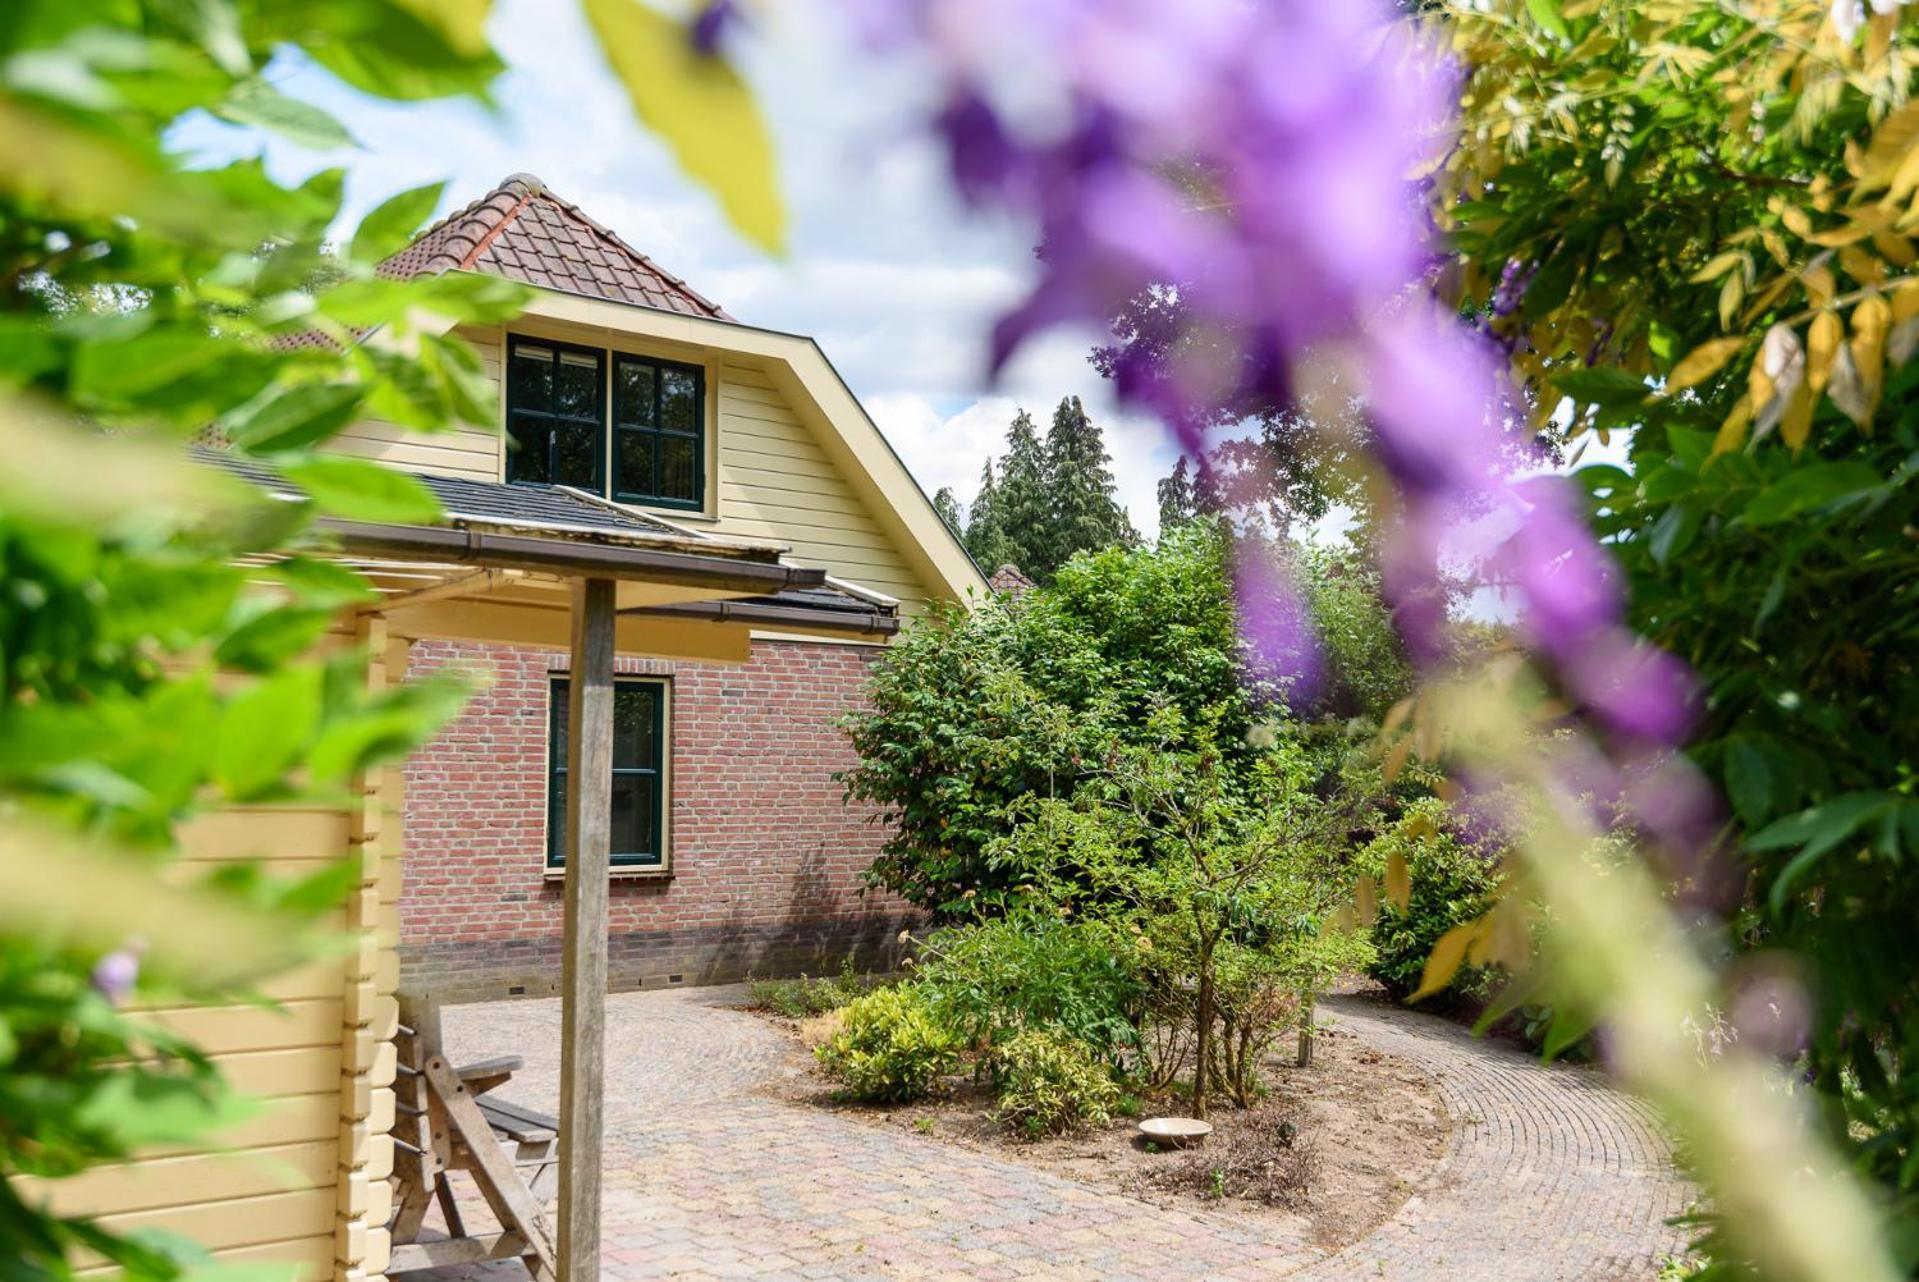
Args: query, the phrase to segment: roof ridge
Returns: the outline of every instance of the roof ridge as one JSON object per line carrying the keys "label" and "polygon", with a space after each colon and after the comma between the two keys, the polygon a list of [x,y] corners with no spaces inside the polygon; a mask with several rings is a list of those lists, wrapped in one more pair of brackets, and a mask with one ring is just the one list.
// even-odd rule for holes
{"label": "roof ridge", "polygon": [[[563,292],[730,322],[735,320],[725,309],[557,193],[535,175],[517,171],[475,200],[437,220],[380,265],[381,274],[401,279],[453,270],[479,271]],[[535,202],[552,213],[527,217]],[[571,241],[572,249],[560,249],[561,241]]]}
{"label": "roof ridge", "polygon": [[[460,259],[458,265],[461,270],[470,270],[479,257],[521,213],[538,192],[536,187],[520,195],[514,206],[504,213],[498,224],[477,239],[474,248]],[[504,190],[515,180],[509,179],[485,199]]]}
{"label": "roof ridge", "polygon": [[680,277],[628,243],[615,232],[590,216],[579,205],[560,196],[543,185],[537,193],[580,221],[596,234],[689,296],[699,304],[723,318],[730,319],[720,305],[707,298]]}

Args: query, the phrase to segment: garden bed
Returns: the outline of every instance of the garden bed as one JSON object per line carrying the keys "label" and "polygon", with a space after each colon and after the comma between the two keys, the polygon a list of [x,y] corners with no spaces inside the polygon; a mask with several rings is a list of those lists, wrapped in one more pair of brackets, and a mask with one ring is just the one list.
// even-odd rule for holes
{"label": "garden bed", "polygon": [[[994,1095],[965,1075],[946,1078],[938,1098],[891,1106],[845,1102],[808,1052],[801,1021],[761,1012],[792,1030],[797,1071],[774,1088],[790,1101],[865,1118],[882,1125],[1019,1162],[1150,1202],[1278,1221],[1329,1249],[1354,1241],[1391,1216],[1434,1168],[1444,1152],[1451,1125],[1428,1079],[1404,1060],[1367,1048],[1328,1017],[1317,1036],[1313,1063],[1304,1069],[1293,1065],[1291,1037],[1266,1066],[1267,1095],[1250,1110],[1223,1103],[1210,1110],[1215,1132],[1204,1148],[1188,1152],[1155,1151],[1137,1136],[1137,1116],[1057,1137],[1025,1139],[994,1118]],[[1182,1099],[1141,1100],[1142,1116],[1184,1112]]]}

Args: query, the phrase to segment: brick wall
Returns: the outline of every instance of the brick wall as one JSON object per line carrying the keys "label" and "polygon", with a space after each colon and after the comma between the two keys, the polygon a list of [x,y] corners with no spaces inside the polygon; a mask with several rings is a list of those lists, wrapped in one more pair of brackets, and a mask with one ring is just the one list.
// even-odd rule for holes
{"label": "brick wall", "polygon": [[[907,914],[900,901],[860,891],[859,875],[876,853],[883,834],[861,809],[847,807],[831,774],[851,762],[850,747],[831,723],[857,700],[875,648],[759,640],[745,666],[620,659],[618,672],[671,677],[671,875],[615,876],[611,884],[609,971],[614,990],[834,969],[850,953],[869,965],[886,964]],[[565,653],[454,642],[420,642],[412,649],[411,673],[458,667],[486,674],[490,685],[439,739],[406,767],[406,872],[401,911],[403,984],[451,1001],[553,993],[560,977],[561,884],[545,876],[544,845],[549,679],[567,666]]]}

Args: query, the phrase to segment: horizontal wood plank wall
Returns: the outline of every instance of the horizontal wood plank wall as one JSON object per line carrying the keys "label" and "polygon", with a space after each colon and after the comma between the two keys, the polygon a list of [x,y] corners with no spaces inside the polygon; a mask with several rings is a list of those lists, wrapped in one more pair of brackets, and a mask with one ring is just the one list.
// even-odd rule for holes
{"label": "horizontal wood plank wall", "polygon": [[[329,448],[346,454],[383,461],[401,469],[487,482],[499,481],[502,476],[502,450],[499,429],[463,428],[425,435],[379,419],[366,419],[347,428],[329,443]],[[474,346],[496,386],[501,381],[502,339],[498,328],[462,328],[456,332]]]}
{"label": "horizontal wood plank wall", "polygon": [[917,609],[928,596],[927,588],[860,497],[839,472],[806,425],[754,361],[729,356],[722,361],[719,397],[719,532],[781,540],[791,545],[794,561],[827,569],[834,575],[901,599],[909,609]]}
{"label": "horizontal wood plank wall", "polygon": [[[18,1182],[25,1196],[44,1199],[60,1214],[90,1214],[116,1230],[157,1227],[189,1237],[223,1260],[291,1262],[304,1282],[316,1282],[334,1273],[340,1154],[345,974],[337,955],[302,967],[261,986],[285,1004],[278,1011],[247,1005],[146,1007],[142,1012],[159,1024],[190,1037],[213,1057],[236,1089],[254,1098],[258,1111],[247,1120],[194,1143],[155,1148],[133,1161],[102,1166],[70,1180]],[[185,876],[199,876],[214,862],[258,857],[273,876],[301,876],[352,850],[351,818],[339,809],[261,806],[236,808],[199,817],[181,833]],[[106,1263],[81,1260],[88,1273],[108,1271]]]}

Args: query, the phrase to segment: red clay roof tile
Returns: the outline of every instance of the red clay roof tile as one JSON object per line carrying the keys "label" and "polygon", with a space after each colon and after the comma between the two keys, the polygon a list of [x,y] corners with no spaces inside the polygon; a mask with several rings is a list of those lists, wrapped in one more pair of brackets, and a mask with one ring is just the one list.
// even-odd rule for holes
{"label": "red clay roof tile", "polygon": [[487,195],[429,227],[419,238],[381,264],[381,274],[400,279],[452,270],[473,270],[573,293],[713,319],[732,320],[730,315],[569,203],[547,191],[539,179],[524,173],[512,175]]}

